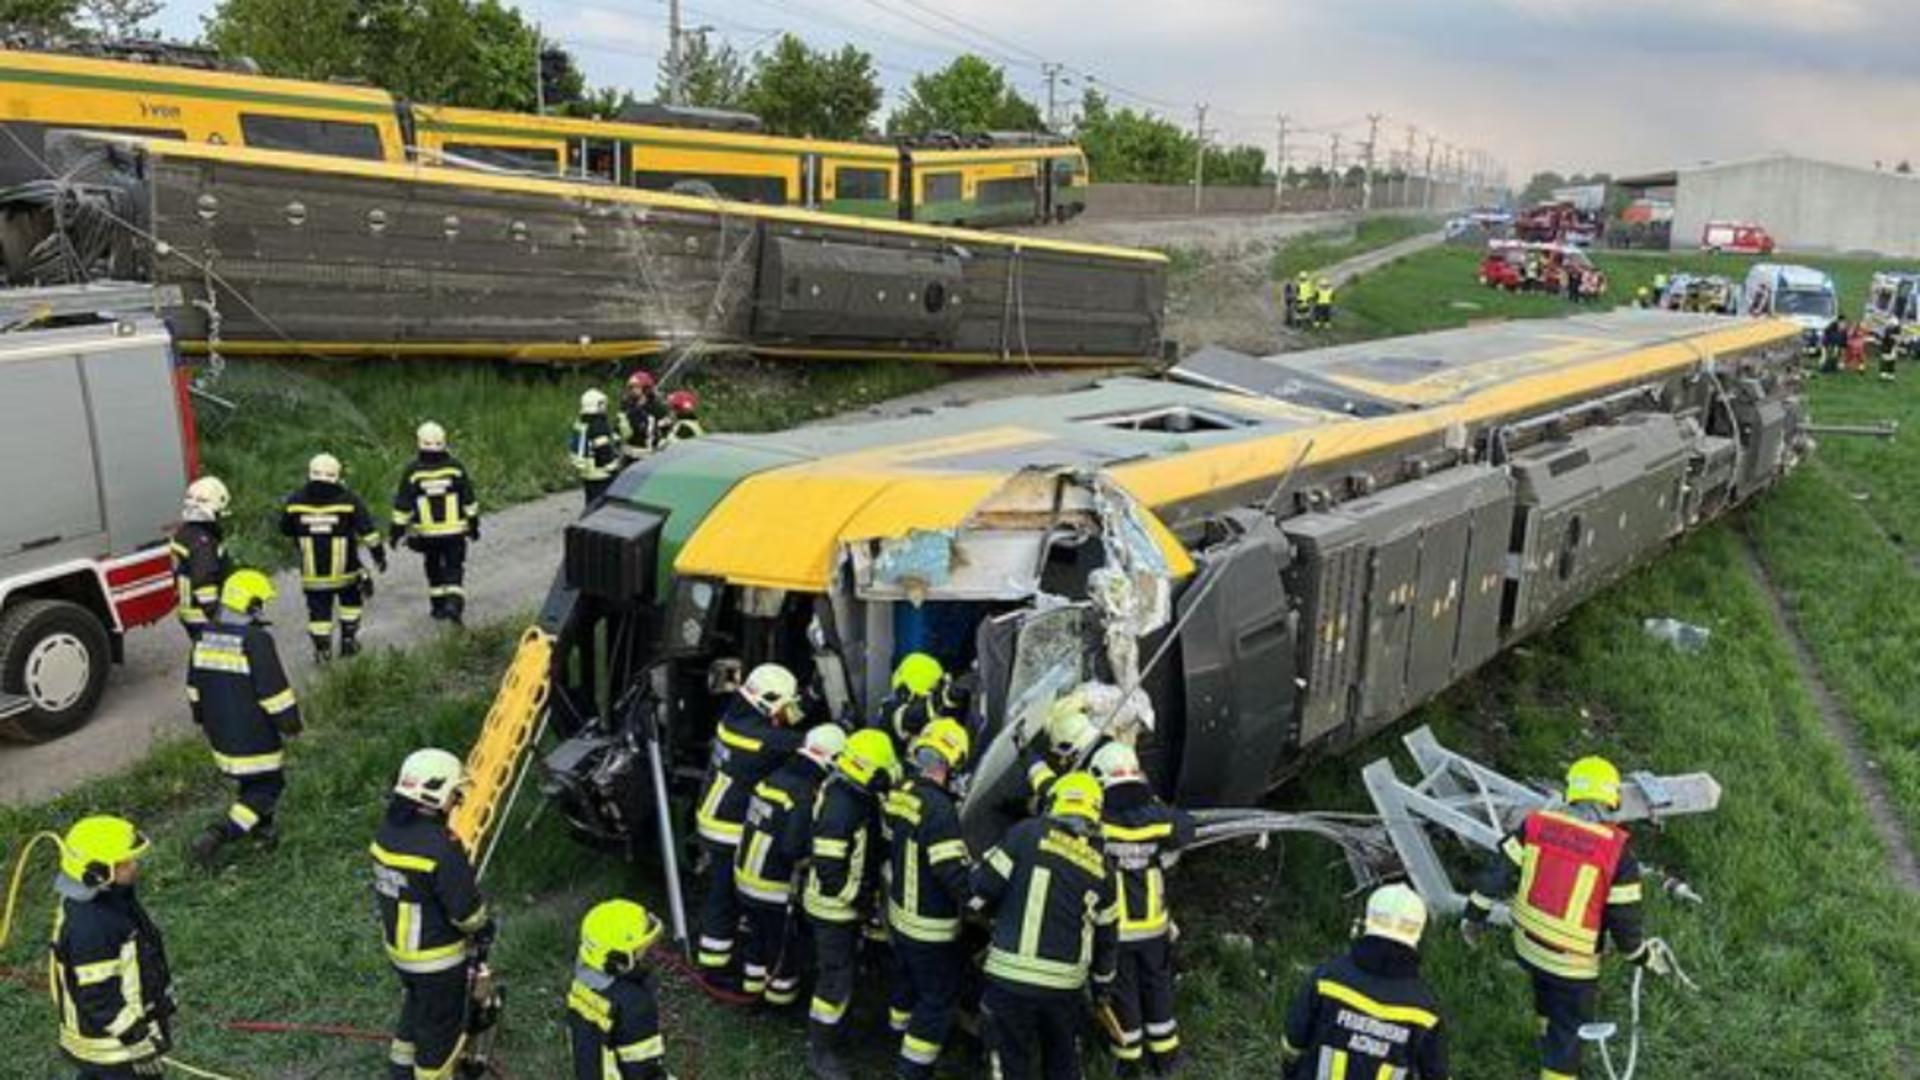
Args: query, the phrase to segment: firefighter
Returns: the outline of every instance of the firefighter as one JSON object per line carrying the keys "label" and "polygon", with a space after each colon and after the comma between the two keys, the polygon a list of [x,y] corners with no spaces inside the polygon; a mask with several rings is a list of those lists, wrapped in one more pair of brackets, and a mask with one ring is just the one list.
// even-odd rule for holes
{"label": "firefighter", "polygon": [[590,508],[603,497],[622,464],[621,439],[608,415],[608,398],[599,389],[589,389],[582,393],[579,402],[579,415],[573,426],[569,444],[570,461],[581,481],[586,506]]}
{"label": "firefighter", "polygon": [[1641,870],[1630,850],[1631,835],[1623,828],[1600,819],[1620,803],[1620,774],[1613,764],[1597,756],[1576,761],[1567,773],[1566,807],[1532,811],[1516,832],[1506,837],[1469,900],[1462,931],[1470,946],[1480,939],[1497,898],[1511,895],[1517,880],[1526,891],[1512,897],[1513,945],[1520,965],[1531,978],[1535,1011],[1541,1025],[1542,1080],[1573,1080],[1579,1073],[1581,1046],[1577,1031],[1594,1016],[1604,941],[1609,938],[1629,962],[1665,974],[1661,956],[1642,935]]}
{"label": "firefighter", "polygon": [[360,497],[341,483],[342,465],[332,454],[320,453],[310,459],[307,484],[286,497],[280,521],[281,533],[296,539],[300,554],[302,586],[308,611],[308,630],[318,662],[327,662],[332,656],[334,617],[338,614],[340,655],[348,658],[360,652],[357,637],[365,597],[371,587],[370,575],[361,562],[361,548],[383,573],[388,565],[386,550],[371,514]]}
{"label": "firefighter", "polygon": [[125,819],[100,814],[76,821],[61,841],[60,873],[53,886],[59,899],[49,942],[49,988],[59,1020],[59,1045],[63,1057],[78,1067],[77,1080],[119,1080],[163,1076],[176,1003],[162,935],[138,899],[139,860],[151,847],[146,837]]}
{"label": "firefighter", "polygon": [[844,1080],[849,1075],[841,1057],[845,1017],[853,994],[857,949],[879,876],[878,865],[883,858],[880,801],[901,769],[891,741],[885,733],[869,728],[852,734],[838,757],[835,772],[819,787],[811,819],[810,861],[803,900],[814,945],[815,986],[809,1009],[808,1069],[819,1080]]}
{"label": "firefighter", "polygon": [[993,914],[992,941],[985,964],[982,1016],[995,1076],[1022,1080],[1037,1075],[1049,1080],[1080,1077],[1078,1038],[1089,980],[1099,996],[1107,993],[1115,977],[1118,901],[1114,877],[1106,865],[1100,841],[1102,791],[1097,780],[1082,771],[1062,776],[1051,788],[1048,815],[1020,822],[974,866],[970,883],[976,906]]}
{"label": "firefighter", "polygon": [[1324,329],[1330,325],[1335,303],[1335,289],[1329,278],[1322,277],[1317,280],[1314,291],[1313,316],[1314,325],[1318,329]]}
{"label": "firefighter", "polygon": [[217,769],[237,783],[237,796],[222,819],[210,824],[191,844],[191,854],[203,868],[213,869],[222,845],[250,836],[269,848],[277,843],[275,810],[285,787],[285,738],[297,735],[302,729],[301,713],[264,617],[265,609],[278,595],[270,579],[255,569],[240,569],[231,574],[222,588],[219,612],[194,643],[186,682],[192,718],[206,735]]}
{"label": "firefighter", "polygon": [[1300,271],[1294,281],[1294,302],[1292,310],[1293,324],[1297,329],[1311,326],[1313,306],[1315,301],[1315,290],[1312,277],[1307,271]]}
{"label": "firefighter", "polygon": [[1087,714],[1084,695],[1076,692],[1061,697],[1050,707],[1042,742],[1037,746],[1028,746],[1024,756],[1024,766],[1029,786],[1031,810],[1036,814],[1047,804],[1049,791],[1060,776],[1080,769],[1107,740]]}
{"label": "firefighter", "polygon": [[373,862],[373,886],[382,922],[384,947],[403,989],[403,1002],[388,1056],[391,1080],[442,1080],[452,1075],[464,1051],[468,1011],[470,965],[482,965],[497,930],[464,847],[448,828],[447,819],[464,793],[468,781],[461,760],[447,751],[431,748],[414,751],[402,763],[385,816],[369,849]]}
{"label": "firefighter", "polygon": [[762,664],[753,669],[723,712],[711,743],[710,757],[696,814],[696,824],[707,859],[707,878],[696,958],[702,976],[717,986],[729,982],[734,940],[741,914],[733,872],[748,806],[756,787],[803,745],[803,734],[793,728],[800,718],[798,682],[790,671],[777,664]]}
{"label": "firefighter", "polygon": [[1427,919],[1427,908],[1417,893],[1404,884],[1389,884],[1372,892],[1354,944],[1344,955],[1317,966],[1307,977],[1291,1002],[1282,1036],[1283,1080],[1329,1077],[1396,1077],[1408,1080],[1448,1080],[1447,1036],[1435,995],[1420,974],[1418,947]]}
{"label": "firefighter", "polygon": [[1103,788],[1102,838],[1108,862],[1116,874],[1120,914],[1116,977],[1109,1000],[1115,1022],[1108,1032],[1117,1073],[1134,1073],[1148,1057],[1156,1076],[1175,1076],[1183,1060],[1174,1008],[1174,983],[1171,944],[1173,922],[1166,896],[1165,872],[1195,836],[1191,815],[1162,803],[1153,793],[1133,747],[1116,741],[1099,748],[1089,768]]}
{"label": "firefighter", "polygon": [[572,1054],[574,1080],[668,1080],[659,1018],[657,981],[652,971],[642,963],[647,950],[662,934],[661,922],[637,902],[614,898],[594,906],[583,919],[574,976],[567,999],[567,1024]]}
{"label": "firefighter", "polygon": [[1298,301],[1299,287],[1295,279],[1288,279],[1283,283],[1282,292],[1282,310],[1283,324],[1288,327],[1293,327],[1295,323],[1295,308]]}
{"label": "firefighter", "polygon": [[809,848],[812,809],[817,791],[846,742],[846,733],[835,724],[822,724],[808,730],[799,752],[753,789],[735,856],[734,882],[740,906],[745,912],[746,937],[743,950],[744,992],[777,1007],[796,1002],[803,959],[799,920],[794,917],[794,877]]}
{"label": "firefighter", "polygon": [[670,416],[666,403],[658,393],[655,377],[647,371],[637,370],[628,377],[622,399],[623,437],[623,454],[630,461],[644,458],[656,448]]}
{"label": "firefighter", "polygon": [[659,443],[663,447],[705,436],[705,430],[698,418],[698,397],[692,390],[681,389],[667,395],[666,402],[671,414]]}
{"label": "firefighter", "polygon": [[889,843],[887,919],[894,958],[889,1019],[901,1036],[897,1075],[912,1080],[931,1078],[945,1042],[967,957],[960,943],[961,918],[970,900],[970,858],[962,833],[953,787],[970,754],[968,730],[951,718],[932,719],[911,742],[908,757],[915,774],[903,786],[888,793],[883,808]]}
{"label": "firefighter", "polygon": [[892,674],[890,694],[877,712],[869,726],[887,731],[895,741],[897,749],[907,747],[928,723],[940,717],[959,718],[963,704],[957,699],[949,677],[940,661],[925,652],[914,652],[903,657]]}
{"label": "firefighter", "polygon": [[220,589],[230,568],[220,520],[229,513],[230,495],[226,485],[215,476],[203,476],[188,485],[183,503],[182,521],[170,538],[169,551],[177,596],[176,615],[190,640],[196,640],[217,609]]}
{"label": "firefighter", "polygon": [[1653,307],[1653,289],[1649,286],[1644,284],[1636,287],[1634,305],[1638,309],[1648,309]]}
{"label": "firefighter", "polygon": [[396,546],[404,539],[409,549],[422,554],[433,618],[461,625],[465,609],[464,566],[469,541],[478,542],[481,534],[479,507],[467,469],[448,452],[446,431],[440,424],[430,421],[422,423],[416,431],[418,454],[404,472],[395,496],[389,540]]}

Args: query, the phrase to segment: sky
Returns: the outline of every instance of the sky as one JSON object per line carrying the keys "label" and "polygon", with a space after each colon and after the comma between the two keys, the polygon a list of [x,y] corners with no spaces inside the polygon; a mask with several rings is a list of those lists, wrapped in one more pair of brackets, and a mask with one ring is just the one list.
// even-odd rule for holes
{"label": "sky", "polygon": [[[1424,164],[1428,138],[1489,153],[1517,183],[1538,169],[1623,174],[1789,151],[1866,167],[1920,156],[1920,67],[1911,62],[1912,0],[1397,0],[711,0],[684,0],[684,20],[750,53],[789,31],[822,48],[851,43],[874,55],[892,109],[911,76],[971,51],[1001,64],[1024,94],[1044,103],[1046,63],[1064,66],[1056,89],[1064,105],[1092,81],[1120,104],[1150,110],[1191,127],[1199,104],[1209,105],[1207,129],[1223,142],[1256,144],[1274,154],[1279,114],[1289,115],[1288,163],[1326,163],[1336,134],[1344,165],[1367,136],[1369,114],[1380,114],[1378,160],[1406,151],[1412,126],[1415,161]],[[519,0],[521,11],[574,53],[590,82],[650,94],[666,39],[666,0]],[[192,38],[215,0],[170,0],[158,23],[170,35]]]}

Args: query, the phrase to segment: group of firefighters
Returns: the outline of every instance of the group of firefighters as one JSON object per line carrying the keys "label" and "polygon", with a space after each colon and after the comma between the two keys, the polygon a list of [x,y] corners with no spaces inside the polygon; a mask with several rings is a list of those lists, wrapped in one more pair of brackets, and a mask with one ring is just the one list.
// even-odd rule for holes
{"label": "group of firefighters", "polygon": [[1286,325],[1298,329],[1323,329],[1330,326],[1336,298],[1335,289],[1330,279],[1324,276],[1316,277],[1304,270],[1283,285],[1283,319]]}
{"label": "group of firefighters", "polygon": [[661,395],[655,375],[640,369],[628,377],[618,410],[611,410],[607,394],[595,387],[582,392],[569,443],[569,459],[580,479],[586,505],[590,507],[602,497],[616,476],[627,466],[669,446],[701,436],[705,433],[698,416],[699,404],[695,391],[683,388]]}

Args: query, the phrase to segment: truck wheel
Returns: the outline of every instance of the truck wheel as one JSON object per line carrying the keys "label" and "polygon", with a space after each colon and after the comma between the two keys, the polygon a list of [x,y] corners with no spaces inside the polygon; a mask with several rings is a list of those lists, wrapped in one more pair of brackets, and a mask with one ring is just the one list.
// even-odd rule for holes
{"label": "truck wheel", "polygon": [[111,657],[108,630],[91,611],[72,602],[30,599],[0,614],[0,713],[13,713],[0,719],[0,737],[32,742],[48,741],[75,731],[89,719],[105,687]]}

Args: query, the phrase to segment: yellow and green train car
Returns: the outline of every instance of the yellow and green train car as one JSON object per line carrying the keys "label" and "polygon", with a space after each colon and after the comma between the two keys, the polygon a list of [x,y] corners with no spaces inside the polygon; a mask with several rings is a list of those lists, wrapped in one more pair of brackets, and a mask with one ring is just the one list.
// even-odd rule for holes
{"label": "yellow and green train car", "polygon": [[923,223],[983,226],[1067,220],[1084,210],[1089,177],[1085,155],[1077,146],[1062,144],[997,148],[941,149],[911,148],[905,151],[911,182],[909,219]]}

